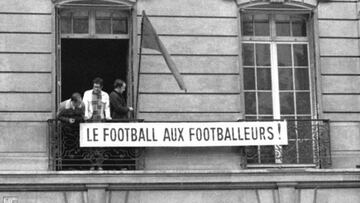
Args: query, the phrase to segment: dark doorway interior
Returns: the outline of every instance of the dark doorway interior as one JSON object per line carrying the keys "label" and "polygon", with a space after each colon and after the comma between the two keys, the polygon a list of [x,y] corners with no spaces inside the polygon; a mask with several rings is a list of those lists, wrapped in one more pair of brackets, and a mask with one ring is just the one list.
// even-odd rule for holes
{"label": "dark doorway interior", "polygon": [[96,77],[101,77],[104,81],[104,86],[103,91],[110,93],[113,88],[113,81],[118,77],[126,82],[127,76],[128,40],[110,39],[61,39],[61,82],[62,86],[61,91],[61,100],[63,101],[69,98],[73,92],[78,92],[82,95],[86,89],[87,90],[92,88],[92,80]]}
{"label": "dark doorway interior", "polygon": [[[61,100],[63,101],[71,97],[72,92],[78,92],[83,95],[84,91],[92,88],[92,80],[96,77],[101,77],[104,81],[103,91],[110,93],[113,89],[113,81],[118,78],[127,81],[127,73],[129,44],[129,40],[115,39],[61,39]],[[133,156],[135,148],[84,148],[79,148],[78,143],[78,126],[76,126],[73,133],[69,137],[66,133],[73,132],[67,129],[62,133],[63,139],[61,142],[62,146],[61,159],[59,170],[89,170],[95,162],[99,162],[104,170],[134,170],[136,162]],[[106,154],[106,157],[101,157]]]}

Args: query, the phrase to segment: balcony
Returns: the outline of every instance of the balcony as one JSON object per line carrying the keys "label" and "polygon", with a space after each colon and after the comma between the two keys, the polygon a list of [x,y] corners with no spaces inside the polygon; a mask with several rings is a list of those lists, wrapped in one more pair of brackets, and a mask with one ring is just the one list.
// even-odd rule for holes
{"label": "balcony", "polygon": [[[79,143],[79,124],[70,124],[61,122],[55,119],[48,120],[49,140],[49,169],[58,171],[65,170],[136,170],[144,168],[142,158],[143,152],[143,148],[125,147],[121,148],[117,147],[95,148],[92,147],[80,148]],[[111,122],[138,122],[142,120],[112,120]]]}
{"label": "balcony", "polygon": [[330,131],[329,120],[287,120],[288,138],[288,145],[284,146],[257,146],[245,147],[243,151],[245,157],[243,165],[249,168],[286,167],[300,167],[329,168],[331,164]]}
{"label": "balcony", "polygon": [[[288,145],[284,146],[253,146],[241,147],[241,156],[243,160],[242,168],[263,167],[299,167],[328,168],[331,164],[329,120],[287,120],[288,136]],[[56,120],[52,119],[48,120],[49,138],[49,169],[58,171],[65,170],[90,170],[94,169],[103,170],[140,170],[144,168],[144,148],[124,147],[94,147],[80,148],[79,143],[79,124],[66,124]],[[140,122],[133,120],[124,120],[121,122]],[[120,121],[110,121],[114,123]]]}

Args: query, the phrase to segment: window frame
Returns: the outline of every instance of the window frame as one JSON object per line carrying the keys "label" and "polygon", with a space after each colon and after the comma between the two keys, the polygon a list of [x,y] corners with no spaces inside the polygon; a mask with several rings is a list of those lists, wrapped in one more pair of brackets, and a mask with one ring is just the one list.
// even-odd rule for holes
{"label": "window frame", "polygon": [[[75,38],[79,39],[83,38],[100,39],[125,39],[129,40],[128,63],[127,68],[128,72],[127,77],[127,100],[133,107],[136,102],[136,96],[137,92],[138,68],[137,64],[138,58],[137,52],[138,42],[137,38],[138,28],[136,6],[136,0],[100,0],[92,2],[80,0],[53,0],[53,25],[54,39],[53,43],[54,47],[53,64],[54,62],[54,88],[55,90],[53,94],[54,98],[54,115],[56,115],[56,111],[61,100],[61,38]],[[97,34],[90,36],[90,34],[77,34],[65,35],[61,33],[60,10],[63,9],[95,9],[93,8],[101,10],[124,10],[128,12],[127,16],[128,20],[127,24],[128,30],[128,34]],[[137,116],[135,113],[135,119]]]}
{"label": "window frame", "polygon": [[[52,17],[52,32],[54,35],[52,43],[53,47],[52,58],[53,64],[53,88],[52,97],[53,105],[52,107],[54,118],[58,109],[58,105],[61,101],[61,38],[90,38],[88,33],[82,36],[80,34],[66,36],[61,32],[60,27],[61,29],[59,10],[69,8],[73,9],[78,8],[93,8],[117,10],[126,10],[129,12],[128,17],[128,34],[119,36],[121,35],[112,36],[104,34],[96,34],[104,36],[95,36],[91,38],[106,39],[128,39],[129,45],[127,68],[128,72],[127,77],[127,93],[128,103],[136,104],[135,97],[137,93],[136,81],[138,80],[138,68],[137,64],[138,58],[138,37],[137,35],[138,31],[136,5],[136,0],[100,0],[90,1],[68,0],[52,0],[53,4]],[[54,157],[59,155],[59,153],[51,154],[55,148],[55,151],[59,149],[57,145],[60,141],[57,134],[59,127],[56,125],[57,119],[49,119],[48,121],[50,138],[49,139],[49,170],[57,170]],[[135,159],[136,170],[142,170],[144,167],[144,157],[140,155],[144,154],[144,150],[140,148],[137,152]]]}
{"label": "window frame", "polygon": [[[87,6],[81,7],[69,5],[65,6],[64,6],[57,11],[60,22],[62,17],[60,13],[62,9],[72,11],[80,10],[84,10],[88,11],[88,33],[74,33],[73,28],[74,27],[73,22],[73,17],[71,17],[71,33],[64,33],[60,31],[61,38],[75,38],[79,39],[83,38],[104,39],[129,39],[131,35],[131,14],[124,14],[124,11],[129,12],[130,11],[119,8],[110,8],[106,7],[102,8],[101,7],[99,8],[95,6]],[[114,11],[119,12],[119,13],[122,17],[126,17],[127,21],[127,33],[125,34],[121,34],[105,33],[107,34],[101,33],[96,33],[96,12],[99,11],[107,11],[109,12]],[[110,26],[110,30],[112,31],[112,23]]]}
{"label": "window frame", "polygon": [[[317,117],[315,113],[316,111],[314,104],[314,90],[314,85],[312,80],[313,76],[310,65],[310,51],[309,42],[300,42],[296,41],[292,42],[288,42],[280,41],[282,42],[254,41],[243,41],[242,44],[268,44],[270,49],[270,57],[271,65],[267,68],[270,68],[272,77],[271,78],[271,84],[272,90],[261,90],[264,91],[271,91],[273,100],[273,113],[274,119],[281,119],[280,116],[282,116],[280,111],[281,107],[280,102],[280,92],[288,92],[292,91],[299,92],[310,92],[310,104],[311,110],[310,114],[311,118],[316,119]],[[279,87],[279,80],[278,76],[279,76],[278,72],[281,68],[275,64],[277,64],[277,46],[282,44],[294,46],[292,45],[306,45],[307,47],[308,68],[309,72],[309,90],[295,89],[295,85],[293,85],[293,89],[287,90],[281,90]],[[246,90],[244,87],[243,90],[245,92],[252,92],[256,93],[259,90]],[[242,64],[242,75],[244,75],[244,69],[249,67]],[[293,64],[291,67],[292,70],[303,69],[299,67],[296,68]],[[255,73],[255,84],[257,81],[257,76]],[[294,112],[294,116],[299,115]],[[293,71],[292,75],[296,74]],[[295,83],[294,79],[292,83]],[[266,116],[271,116],[269,115],[263,115]],[[257,112],[255,116],[258,114]],[[296,100],[293,101],[296,102]],[[265,67],[260,67],[263,68]],[[244,110],[245,113],[245,109]]]}
{"label": "window frame", "polygon": [[[271,72],[273,78],[272,83],[272,91],[279,95],[278,72],[279,68],[277,65],[277,44],[287,44],[291,45],[298,44],[307,44],[307,52],[309,75],[309,88],[311,99],[311,106],[313,111],[311,113],[311,117],[315,119],[318,117],[316,105],[317,101],[316,100],[315,92],[317,92],[316,85],[314,78],[316,75],[313,59],[314,60],[313,54],[315,50],[311,49],[312,45],[311,41],[313,41],[311,33],[312,31],[310,26],[311,22],[307,22],[307,37],[274,37],[275,33],[276,34],[274,29],[271,28],[275,26],[275,23],[273,17],[269,24],[274,24],[270,26],[270,36],[242,36],[242,32],[240,32],[240,43],[239,41],[240,48],[240,52],[239,57],[241,58],[240,69],[241,67],[240,73],[244,76],[244,67],[242,57],[242,44],[269,44],[270,48],[270,52]],[[278,105],[278,108],[274,108],[278,113],[273,112],[273,116],[280,116],[280,105]],[[242,13],[240,11],[240,19],[239,24],[241,28],[241,17]],[[246,12],[245,14],[251,13],[252,14],[259,14],[256,12]],[[274,119],[280,119],[280,117],[274,117]],[[242,90],[245,91],[243,84],[242,86]],[[276,99],[272,101],[275,103],[278,99]],[[275,15],[273,12],[271,15]],[[242,110],[245,112],[245,109]]]}
{"label": "window frame", "polygon": [[[249,43],[250,44],[261,43],[270,45],[271,75],[278,76],[279,67],[273,68],[274,64],[277,66],[277,45],[280,44],[299,44],[307,44],[308,58],[309,84],[311,115],[311,119],[315,119],[319,118],[320,107],[318,98],[319,90],[316,88],[319,87],[317,78],[319,75],[318,69],[316,68],[318,57],[316,48],[315,21],[313,10],[312,8],[306,8],[302,7],[298,9],[300,10],[267,8],[263,5],[271,5],[271,3],[262,3],[258,4],[253,4],[253,6],[248,4],[239,8],[238,16],[239,48],[239,58],[240,74],[242,94],[241,93],[243,118],[245,119],[245,93],[246,91],[244,85],[244,69],[247,67],[243,65],[243,44]],[[287,15],[307,14],[308,16],[306,23],[307,24],[306,28],[307,32],[305,37],[292,36],[288,37],[280,36],[282,37],[276,36],[276,30],[272,28],[276,26],[274,18],[276,14]],[[269,27],[270,36],[243,36],[242,19],[245,14],[270,14]],[[283,164],[281,160],[276,160],[276,156],[274,164],[247,164],[247,167],[251,168],[266,167],[314,167],[314,164]],[[276,101],[273,98],[273,103],[278,103],[278,109],[273,109],[273,115],[277,114],[278,116],[273,119],[280,119],[281,114],[280,109],[280,100]],[[278,83],[271,85],[275,85],[277,91],[271,90],[272,93],[278,95],[278,99],[280,99],[279,82],[278,78],[274,82],[272,77],[272,83]],[[280,152],[282,151],[281,146],[273,146],[275,151],[275,147],[280,147]],[[261,9],[256,7],[261,4]],[[294,66],[292,65],[292,70],[294,70]],[[292,89],[291,91],[296,91],[296,89]],[[293,116],[296,116],[295,112]]]}

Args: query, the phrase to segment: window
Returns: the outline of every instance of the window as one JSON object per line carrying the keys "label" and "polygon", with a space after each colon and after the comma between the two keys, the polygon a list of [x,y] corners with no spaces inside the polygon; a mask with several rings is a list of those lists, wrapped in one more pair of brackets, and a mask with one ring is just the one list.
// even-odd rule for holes
{"label": "window", "polygon": [[98,9],[95,8],[91,9],[60,9],[61,25],[61,33],[63,37],[73,37],[77,35],[82,34],[87,37],[94,37],[121,38],[128,38],[128,16],[127,12],[117,10],[107,9]]}
{"label": "window", "polygon": [[[312,131],[312,121],[316,112],[314,106],[315,97],[314,96],[311,61],[309,14],[296,14],[269,12],[241,12],[241,38],[242,56],[243,86],[245,106],[245,119],[250,120],[263,120],[284,119],[288,120],[288,126],[293,126],[296,130],[288,132],[289,145],[285,146],[261,146],[246,147],[247,160],[248,164],[272,164],[276,163],[287,164],[312,164],[315,156],[314,139]],[[306,156],[302,156],[305,152]]]}
{"label": "window", "polygon": [[[57,25],[58,34],[57,45],[58,67],[59,72],[58,76],[58,84],[62,84],[58,89],[58,98],[62,101],[70,97],[74,90],[83,92],[91,87],[91,81],[96,77],[100,77],[104,79],[104,91],[111,92],[113,88],[112,84],[115,79],[119,78],[123,80],[128,84],[132,84],[130,72],[132,72],[130,63],[132,55],[132,44],[130,28],[131,18],[131,9],[120,7],[116,5],[111,6],[106,4],[101,6],[97,5],[88,4],[80,6],[78,5],[68,4],[57,8]],[[133,94],[131,85],[128,85],[127,98],[131,99]],[[76,82],[72,78],[77,78]]]}
{"label": "window", "polygon": [[[74,91],[82,94],[87,90],[92,88],[92,80],[96,77],[100,77],[104,80],[103,91],[110,93],[113,89],[113,83],[115,79],[121,79],[128,84],[124,99],[133,107],[133,93],[134,89],[133,84],[133,60],[134,54],[133,43],[136,38],[132,29],[136,16],[132,14],[134,5],[126,1],[116,0],[107,1],[107,0],[90,1],[74,0],[54,0],[56,13],[56,61],[56,103],[69,99]],[[105,170],[134,170],[142,167],[141,160],[142,149],[136,148],[80,148],[79,143],[79,125],[67,125],[54,118],[48,121],[49,126],[50,168],[54,170],[88,170],[96,166]],[[120,122],[118,119],[110,122]],[[121,122],[130,122],[126,120]]]}

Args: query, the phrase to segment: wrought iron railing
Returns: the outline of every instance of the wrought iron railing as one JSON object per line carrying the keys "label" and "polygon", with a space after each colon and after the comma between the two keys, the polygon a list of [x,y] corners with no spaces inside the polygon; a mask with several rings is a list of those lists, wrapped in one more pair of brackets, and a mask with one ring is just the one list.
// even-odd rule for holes
{"label": "wrought iron railing", "polygon": [[[327,168],[331,166],[330,132],[328,120],[287,120],[288,132],[288,145],[278,146],[256,146],[244,147],[242,152],[243,166],[246,167],[308,167]],[[49,132],[49,166],[50,170],[90,170],[94,169],[113,170],[130,170],[143,169],[144,165],[143,156],[144,152],[144,148],[130,148],[126,147],[122,148],[111,147],[101,148],[80,148],[79,143],[79,124],[73,124],[63,123],[55,119],[48,120]],[[138,122],[140,121],[118,120],[110,122]]]}
{"label": "wrought iron railing", "polygon": [[288,136],[288,145],[280,146],[253,146],[244,148],[245,162],[244,166],[249,167],[270,167],[268,166],[277,167],[308,167],[327,168],[331,166],[330,131],[329,124],[329,120],[287,120]]}
{"label": "wrought iron railing", "polygon": [[[99,148],[101,147],[80,148],[79,143],[79,123],[70,124],[61,122],[61,121],[54,119],[48,120],[49,140],[49,169],[52,170],[128,170],[143,169],[143,161],[142,157],[144,149],[142,148],[125,147],[123,148],[113,147]],[[138,122],[141,120],[113,120],[110,122]]]}

